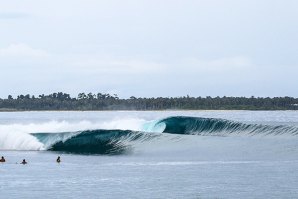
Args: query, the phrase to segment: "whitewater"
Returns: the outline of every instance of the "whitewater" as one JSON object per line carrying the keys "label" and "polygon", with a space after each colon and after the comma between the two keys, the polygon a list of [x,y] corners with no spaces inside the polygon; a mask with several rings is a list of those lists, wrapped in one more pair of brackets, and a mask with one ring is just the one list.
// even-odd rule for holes
{"label": "whitewater", "polygon": [[[202,198],[298,198],[298,111],[292,111],[130,111],[117,111],[65,112],[45,112],[0,112],[0,156],[5,156],[7,162],[0,165],[0,184],[1,198],[28,198],[45,196],[48,198]],[[25,166],[16,164],[25,158],[30,163]],[[62,159],[62,163],[57,165],[54,159],[59,155]]]}

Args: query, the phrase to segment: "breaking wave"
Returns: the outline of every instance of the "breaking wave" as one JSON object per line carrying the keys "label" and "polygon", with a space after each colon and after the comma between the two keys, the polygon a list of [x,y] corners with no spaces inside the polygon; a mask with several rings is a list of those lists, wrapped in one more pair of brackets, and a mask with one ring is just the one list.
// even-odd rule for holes
{"label": "breaking wave", "polygon": [[150,140],[157,136],[156,134],[145,133],[132,131],[128,130],[90,130],[86,131],[69,133],[43,133],[31,134],[34,136],[41,142],[43,143],[47,150],[53,151],[57,151],[70,153],[87,154],[106,154],[110,155],[121,154],[129,154],[132,150],[132,145],[134,141],[142,142],[145,141]]}
{"label": "breaking wave", "polygon": [[157,127],[164,126],[163,133],[182,134],[210,135],[224,136],[233,135],[231,134],[238,135],[298,135],[298,127],[293,126],[277,125],[276,126],[255,124],[248,124],[222,119],[211,118],[189,117],[182,117],[171,117],[158,121],[156,124]]}
{"label": "breaking wave", "polygon": [[[78,154],[104,154],[108,155],[127,154],[131,153],[144,142],[152,148],[155,148],[168,142],[176,136],[185,138],[187,135],[210,136],[229,136],[233,135],[250,136],[260,135],[265,136],[288,135],[294,136],[298,134],[298,130],[297,126],[273,125],[249,124],[222,119],[193,117],[185,117],[178,116],[152,121],[146,121],[137,119],[136,122],[132,120],[126,120],[119,125],[116,121],[97,125],[85,122],[74,125],[67,123],[57,123],[53,122],[44,124],[25,124],[19,125],[13,124],[4,127],[0,125],[0,150],[45,150]],[[187,145],[187,139],[182,139],[181,145]],[[75,131],[74,129],[84,126],[84,129]],[[46,130],[52,130],[53,133],[39,133],[42,132],[52,132]],[[129,123],[127,128],[125,128],[125,122]],[[67,130],[62,133],[61,130]],[[121,129],[113,129],[118,127]],[[159,140],[158,144],[155,140]]]}

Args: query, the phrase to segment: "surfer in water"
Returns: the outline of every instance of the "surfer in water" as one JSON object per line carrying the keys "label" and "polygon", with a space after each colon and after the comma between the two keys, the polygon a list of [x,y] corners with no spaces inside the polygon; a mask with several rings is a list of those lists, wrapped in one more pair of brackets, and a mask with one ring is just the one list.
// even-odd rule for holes
{"label": "surfer in water", "polygon": [[5,162],[6,161],[4,157],[2,156],[0,160],[0,162]]}
{"label": "surfer in water", "polygon": [[60,163],[61,162],[60,157],[59,155],[56,161],[58,163]]}
{"label": "surfer in water", "polygon": [[23,161],[19,164],[23,164],[23,165],[27,164],[26,160],[24,158]]}

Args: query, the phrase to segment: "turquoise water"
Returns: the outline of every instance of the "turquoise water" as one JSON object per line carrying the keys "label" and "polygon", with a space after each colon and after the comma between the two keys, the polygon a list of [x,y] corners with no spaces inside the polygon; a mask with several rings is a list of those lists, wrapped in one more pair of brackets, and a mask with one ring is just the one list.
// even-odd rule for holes
{"label": "turquoise water", "polygon": [[[36,197],[55,198],[298,198],[298,142],[296,131],[298,120],[298,112],[292,111],[255,112],[251,111],[183,111],[141,112],[111,112],[28,112],[0,113],[0,142],[1,156],[5,156],[7,162],[0,165],[0,186],[1,198],[32,198]],[[26,166],[18,164],[24,158],[29,162]],[[62,161],[59,165],[55,161],[58,155],[61,156]],[[188,116],[182,118],[177,116]],[[118,153],[113,153],[119,149]]]}

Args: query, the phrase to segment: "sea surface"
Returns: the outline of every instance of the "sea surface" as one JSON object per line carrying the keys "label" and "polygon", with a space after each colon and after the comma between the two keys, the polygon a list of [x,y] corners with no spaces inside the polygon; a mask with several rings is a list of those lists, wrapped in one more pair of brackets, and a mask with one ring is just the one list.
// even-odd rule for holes
{"label": "sea surface", "polygon": [[[0,164],[0,198],[156,198],[298,198],[298,111],[139,111],[124,111],[58,112],[0,112],[0,157],[5,156],[6,162]],[[57,156],[61,157],[62,163],[56,163]],[[27,165],[19,164],[23,159],[27,161]]]}

